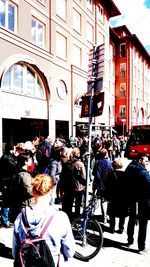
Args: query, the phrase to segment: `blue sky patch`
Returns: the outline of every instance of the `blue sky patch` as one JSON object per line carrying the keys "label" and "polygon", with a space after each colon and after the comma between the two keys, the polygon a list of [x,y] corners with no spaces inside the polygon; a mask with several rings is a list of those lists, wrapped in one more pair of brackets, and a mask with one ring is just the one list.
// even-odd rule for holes
{"label": "blue sky patch", "polygon": [[150,9],[150,0],[145,0],[144,3],[146,7]]}
{"label": "blue sky patch", "polygon": [[145,46],[145,47],[149,54],[150,54],[150,45],[149,45]]}

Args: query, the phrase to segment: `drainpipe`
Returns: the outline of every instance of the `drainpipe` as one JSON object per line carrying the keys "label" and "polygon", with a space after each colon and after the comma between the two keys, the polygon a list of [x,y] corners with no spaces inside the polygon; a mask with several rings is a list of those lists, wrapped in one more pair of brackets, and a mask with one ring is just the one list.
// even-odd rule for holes
{"label": "drainpipe", "polygon": [[49,28],[50,36],[49,34],[50,38],[49,42],[50,48],[50,53],[52,53],[52,41],[50,40],[52,40],[51,36],[52,38],[52,30],[51,23],[52,25],[51,20],[52,20],[51,11],[51,0],[49,0]]}
{"label": "drainpipe", "polygon": [[71,134],[73,137],[74,133],[73,129],[74,125],[74,97],[73,82],[73,66],[71,63]]}
{"label": "drainpipe", "polygon": [[95,30],[94,39],[93,42],[94,40],[94,45],[97,45],[97,2],[95,2],[95,11],[94,9],[95,15]]}
{"label": "drainpipe", "polygon": [[127,64],[127,83],[126,94],[127,92],[126,100],[127,98],[126,107],[126,131],[128,132],[130,127],[129,126],[129,118],[130,112],[129,108],[130,110],[129,104],[130,96],[129,91],[130,93],[131,87],[129,90],[130,80],[130,70],[129,59],[130,55],[129,51],[130,51],[129,43],[127,41],[126,44],[126,56],[127,62],[126,60]]}

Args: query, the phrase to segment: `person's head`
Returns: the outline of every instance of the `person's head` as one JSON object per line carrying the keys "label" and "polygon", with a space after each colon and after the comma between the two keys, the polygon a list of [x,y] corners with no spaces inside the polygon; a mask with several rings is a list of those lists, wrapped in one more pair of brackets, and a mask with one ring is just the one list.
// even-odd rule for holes
{"label": "person's head", "polygon": [[23,142],[21,143],[17,143],[16,148],[16,155],[20,155],[19,154],[24,152],[24,143]]}
{"label": "person's head", "polygon": [[52,146],[51,153],[51,158],[53,158],[55,160],[60,161],[61,157],[61,148],[60,147],[56,147]]}
{"label": "person's head", "polygon": [[124,168],[123,167],[123,163],[121,158],[113,160],[112,165],[115,170],[118,169]]}
{"label": "person's head", "polygon": [[5,148],[5,152],[6,154],[9,153],[13,154],[15,151],[15,146],[11,143],[6,143]]}
{"label": "person's head", "polygon": [[101,149],[97,152],[99,152],[98,155],[99,153],[99,158],[102,159],[107,159],[108,157],[108,151],[104,148]]}
{"label": "person's head", "polygon": [[32,164],[32,159],[30,153],[20,153],[17,157],[17,165],[18,169],[22,168],[26,168],[27,170],[28,166],[31,166]]}
{"label": "person's head", "polygon": [[77,147],[72,149],[71,157],[74,158],[79,158],[80,156],[80,149]]}
{"label": "person's head", "polygon": [[137,161],[145,167],[148,165],[148,156],[145,154],[143,154],[139,153],[136,158]]}
{"label": "person's head", "polygon": [[35,151],[35,148],[32,142],[30,141],[26,141],[24,144],[24,150],[27,151],[25,150],[33,152]]}
{"label": "person's head", "polygon": [[64,163],[70,160],[71,159],[71,155],[72,149],[65,147],[61,150],[61,161]]}
{"label": "person's head", "polygon": [[54,148],[59,148],[57,147],[63,148],[64,147],[66,143],[64,139],[60,138],[56,138],[56,139],[53,144]]}
{"label": "person's head", "polygon": [[36,175],[33,179],[31,184],[32,186],[32,193],[34,197],[40,197],[48,194],[53,190],[54,186],[54,181],[52,177],[47,174],[40,174]]}

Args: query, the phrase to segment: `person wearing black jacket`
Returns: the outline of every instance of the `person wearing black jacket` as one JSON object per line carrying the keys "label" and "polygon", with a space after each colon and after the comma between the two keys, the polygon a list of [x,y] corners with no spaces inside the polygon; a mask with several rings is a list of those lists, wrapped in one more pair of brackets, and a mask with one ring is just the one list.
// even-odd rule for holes
{"label": "person wearing black jacket", "polygon": [[148,157],[144,154],[139,154],[136,159],[132,160],[132,161],[127,167],[125,171],[126,183],[126,190],[128,198],[129,210],[130,214],[129,215],[129,219],[127,228],[128,242],[128,246],[132,245],[134,241],[134,228],[136,223],[137,217],[137,208],[138,210],[139,229],[138,234],[138,246],[139,252],[140,254],[144,254],[146,252],[145,247],[147,228],[148,221],[150,212],[150,177],[149,173],[146,168],[146,167],[148,163]]}
{"label": "person wearing black jacket", "polygon": [[15,147],[14,145],[10,143],[6,143],[4,152],[0,159],[0,189],[2,193],[2,198],[1,217],[1,226],[8,227],[12,226],[11,225],[9,216],[10,212],[9,206],[7,202],[8,195],[7,194],[7,188],[8,184],[14,173],[16,168],[17,160],[16,162],[15,151]]}
{"label": "person wearing black jacket", "polygon": [[72,220],[72,210],[74,199],[74,195],[76,184],[75,175],[74,177],[74,172],[71,159],[70,160],[71,154],[71,150],[68,148],[64,148],[64,149],[61,154],[62,170],[60,174],[60,180],[58,184],[58,193],[60,198],[62,202],[62,210],[67,213],[67,214],[69,218],[71,222]]}

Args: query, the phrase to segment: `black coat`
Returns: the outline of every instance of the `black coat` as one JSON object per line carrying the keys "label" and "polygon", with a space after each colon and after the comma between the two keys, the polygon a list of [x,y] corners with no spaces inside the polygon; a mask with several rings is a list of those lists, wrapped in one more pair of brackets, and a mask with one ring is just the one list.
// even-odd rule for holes
{"label": "black coat", "polygon": [[126,182],[125,187],[127,192],[129,207],[130,205],[130,203],[137,202],[138,204],[138,212],[139,216],[143,217],[147,217],[147,219],[150,219],[150,177],[149,173],[144,166],[135,160],[133,160],[128,166],[126,170],[125,169],[125,174]]}
{"label": "black coat", "polygon": [[145,199],[150,199],[150,176],[148,172],[144,166],[137,161],[135,160],[133,160],[127,167],[125,171],[125,189],[127,192],[127,194],[129,201],[137,201]]}
{"label": "black coat", "polygon": [[128,216],[128,207],[127,194],[124,187],[125,175],[124,171],[120,170],[115,170],[117,171],[112,172],[108,178],[107,192],[109,204],[108,207],[108,214],[117,217]]}
{"label": "black coat", "polygon": [[58,187],[59,187],[59,191],[64,193],[68,195],[72,195],[75,189],[76,185],[76,181],[74,175],[74,171],[72,166],[72,162],[70,161],[66,161],[68,162],[63,162],[62,165],[62,170],[60,175],[60,179]]}

